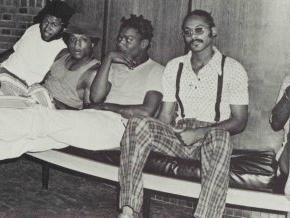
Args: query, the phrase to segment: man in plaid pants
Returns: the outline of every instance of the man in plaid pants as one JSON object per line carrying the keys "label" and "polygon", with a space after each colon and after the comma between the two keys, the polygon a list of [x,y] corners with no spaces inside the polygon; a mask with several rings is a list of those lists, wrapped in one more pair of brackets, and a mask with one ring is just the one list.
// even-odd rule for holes
{"label": "man in plaid pants", "polygon": [[[246,126],[248,113],[248,78],[246,72],[239,62],[229,57],[225,58],[213,44],[217,31],[212,17],[208,12],[201,10],[196,10],[189,13],[183,20],[182,31],[186,45],[189,49],[188,54],[174,59],[168,62],[163,75],[163,105],[158,120],[152,118],[136,117],[129,120],[121,142],[121,155],[119,175],[120,183],[120,207],[122,211],[119,217],[136,217],[142,205],[143,195],[142,172],[150,151],[155,151],[170,155],[187,159],[201,160],[201,190],[198,203],[194,213],[194,217],[209,218],[222,217],[224,209],[229,180],[229,170],[232,147],[229,136],[242,132]],[[173,122],[175,117],[175,107],[178,106],[177,122]]]}

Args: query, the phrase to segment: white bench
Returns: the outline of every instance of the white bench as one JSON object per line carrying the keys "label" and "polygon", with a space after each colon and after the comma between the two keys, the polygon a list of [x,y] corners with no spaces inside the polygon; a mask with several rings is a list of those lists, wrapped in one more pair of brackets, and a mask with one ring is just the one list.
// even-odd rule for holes
{"label": "white bench", "polygon": [[[37,153],[28,153],[28,155],[39,160],[58,166],[92,176],[118,182],[118,167],[72,155],[55,150],[48,151]],[[226,202],[229,204],[262,209],[280,211],[288,212],[288,218],[290,217],[290,201],[283,195],[264,192],[229,188]],[[144,173],[144,188],[155,191],[159,191],[193,198],[198,198],[200,190],[200,184],[183,180],[148,174]]]}

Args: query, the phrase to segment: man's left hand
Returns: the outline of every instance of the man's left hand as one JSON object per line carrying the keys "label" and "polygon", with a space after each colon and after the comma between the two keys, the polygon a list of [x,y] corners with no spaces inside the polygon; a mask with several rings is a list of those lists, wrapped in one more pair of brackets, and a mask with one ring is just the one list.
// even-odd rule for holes
{"label": "man's left hand", "polygon": [[101,102],[101,104],[87,104],[82,107],[85,109],[91,109],[100,110],[104,110],[104,106]]}
{"label": "man's left hand", "polygon": [[186,144],[184,145],[192,145],[194,143],[198,142],[198,141],[203,139],[208,129],[206,128],[198,128],[194,129],[186,128],[186,129],[182,131],[179,133],[177,133],[182,141]]}

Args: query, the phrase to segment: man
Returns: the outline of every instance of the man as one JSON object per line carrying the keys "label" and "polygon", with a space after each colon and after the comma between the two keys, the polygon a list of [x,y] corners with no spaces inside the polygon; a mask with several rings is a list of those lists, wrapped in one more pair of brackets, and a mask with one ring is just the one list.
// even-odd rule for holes
{"label": "man", "polygon": [[[2,62],[0,70],[0,81],[7,81],[4,75],[8,75],[17,82],[21,81],[26,86],[41,82],[52,64],[56,56],[62,49],[66,48],[66,46],[62,39],[62,34],[64,27],[66,27],[70,18],[75,11],[64,2],[59,0],[51,1],[40,11],[35,20],[40,23],[35,24],[28,28],[20,39],[16,43],[13,47],[0,55],[0,63]],[[14,93],[9,91],[6,94],[4,89],[4,94],[12,95],[23,94],[21,93]]]}
{"label": "man", "polygon": [[[149,58],[148,52],[153,34],[153,29],[150,22],[141,16],[131,15],[132,16],[128,19],[123,18],[117,40],[117,51],[110,52],[104,59],[99,72],[96,76],[92,84],[91,91],[91,100],[96,103],[88,107],[98,109],[115,112],[126,118],[136,115],[153,116],[158,108],[162,98],[161,91],[161,78],[163,70],[162,66]],[[106,99],[105,103],[101,103]]]}
{"label": "man", "polygon": [[[130,19],[122,19],[122,23],[120,29],[117,44],[117,51],[109,53],[102,64],[98,73],[95,78],[91,87],[91,99],[95,104],[89,106],[95,109],[90,109],[78,111],[68,110],[54,110],[40,106],[35,105],[25,109],[0,108],[0,148],[4,147],[0,153],[0,159],[16,157],[27,151],[38,151],[55,148],[61,148],[70,145],[91,150],[106,149],[118,147],[124,131],[126,121],[125,117],[130,117],[134,115],[153,116],[159,107],[162,98],[161,89],[161,81],[163,70],[163,66],[149,58],[148,51],[153,34],[153,30],[151,22],[140,16],[131,15]],[[105,103],[101,103],[105,98]]]}
{"label": "man", "polygon": [[[143,196],[142,171],[151,150],[186,159],[196,159],[201,161],[201,190],[194,217],[210,218],[222,216],[224,209],[229,180],[229,170],[232,147],[230,140],[230,135],[239,134],[245,127],[247,122],[248,106],[248,92],[247,75],[244,69],[237,61],[228,57],[224,60],[218,49],[212,45],[217,33],[213,18],[207,11],[195,10],[188,14],[183,21],[182,30],[186,45],[189,49],[189,53],[169,61],[164,71],[163,80],[163,104],[158,120],[139,116],[129,120],[123,137],[121,141],[121,156],[119,176],[120,184],[120,206],[122,210],[120,217],[134,217],[140,211]],[[172,126],[174,114],[176,103],[178,103],[178,123]]]}
{"label": "man", "polygon": [[95,29],[96,23],[91,23],[83,22],[75,16],[70,19],[70,23],[65,32],[69,34],[67,42],[68,48],[61,52],[57,57],[45,79],[43,85],[48,91],[53,99],[56,109],[82,109],[84,105],[90,104],[90,88],[93,80],[100,65],[100,62],[94,58],[93,50],[98,40],[99,40],[97,32]]}
{"label": "man", "polygon": [[278,172],[281,173],[281,177],[287,178],[284,190],[285,195],[290,199],[290,181],[289,176],[290,176],[289,172],[290,166],[290,137],[289,128],[290,122],[289,124],[290,108],[290,77],[289,75],[285,77],[281,87],[279,93],[276,104],[272,110],[272,115],[270,119],[270,123],[273,130],[278,131],[284,129],[284,140],[283,145],[279,151],[277,152],[276,159],[278,162],[279,168]]}

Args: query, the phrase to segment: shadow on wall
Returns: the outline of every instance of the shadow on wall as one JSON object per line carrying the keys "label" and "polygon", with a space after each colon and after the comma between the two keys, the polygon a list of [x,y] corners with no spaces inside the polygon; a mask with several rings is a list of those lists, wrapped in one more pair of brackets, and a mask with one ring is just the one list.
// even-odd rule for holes
{"label": "shadow on wall", "polygon": [[277,150],[281,145],[283,136],[283,132],[274,132],[271,128],[269,122],[269,117],[276,100],[282,81],[286,74],[290,74],[290,41],[289,37],[290,17],[290,1],[266,1],[268,0],[252,1],[238,0],[234,1],[224,0],[216,1],[210,0],[203,2],[204,1],[193,0],[193,7],[200,7],[211,11],[215,19],[218,30],[218,36],[216,42],[217,46],[226,54],[240,61],[247,70],[249,78],[250,103],[249,108],[249,120],[246,130],[241,134],[234,137],[235,146],[241,148],[257,149],[264,150],[269,147]]}

